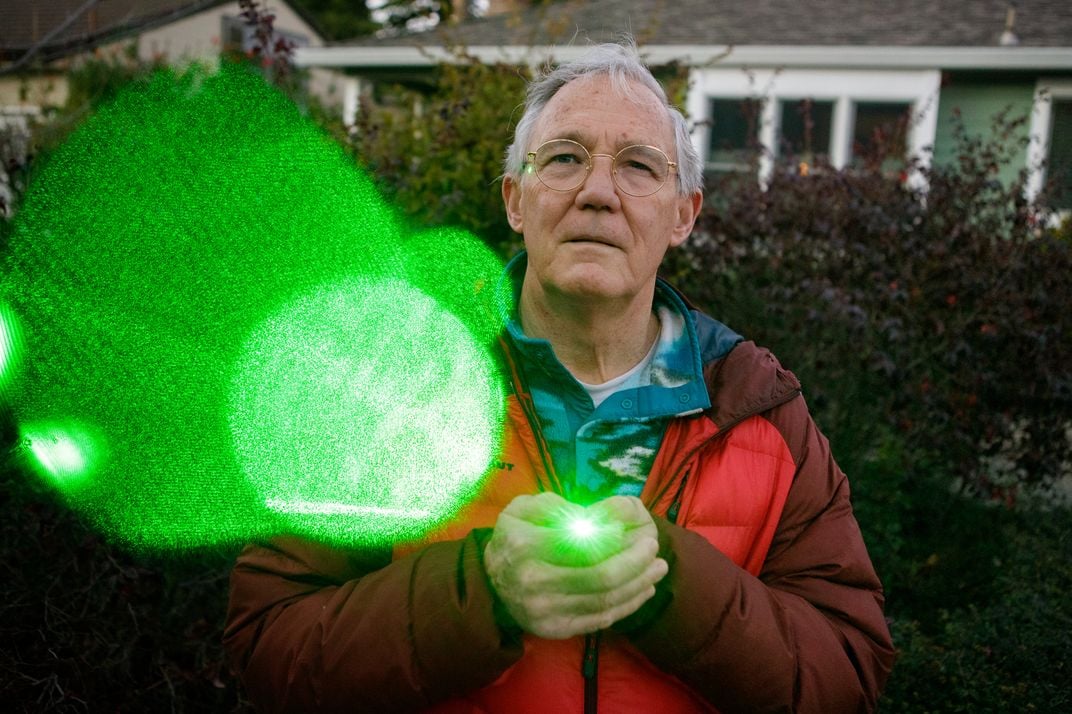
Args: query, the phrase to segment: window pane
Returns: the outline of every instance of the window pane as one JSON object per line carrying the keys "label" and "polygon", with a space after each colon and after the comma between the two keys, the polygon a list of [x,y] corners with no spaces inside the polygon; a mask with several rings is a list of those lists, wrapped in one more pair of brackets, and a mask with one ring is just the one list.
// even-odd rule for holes
{"label": "window pane", "polygon": [[868,165],[894,169],[907,157],[907,134],[911,108],[909,103],[874,103],[862,102],[857,104],[852,146],[853,164],[857,166]]}
{"label": "window pane", "polygon": [[711,103],[711,119],[709,152],[707,159],[709,168],[717,170],[748,170],[749,160],[758,145],[758,135],[757,130],[760,116],[761,104],[758,100],[748,99],[713,99]]}
{"label": "window pane", "polygon": [[832,120],[834,105],[833,101],[816,101],[809,99],[795,101],[782,101],[780,108],[780,129],[778,143],[778,155],[785,160],[810,164],[829,162]]}
{"label": "window pane", "polygon": [[1072,209],[1072,99],[1054,100],[1052,108],[1051,130],[1048,174],[1056,192],[1054,208]]}

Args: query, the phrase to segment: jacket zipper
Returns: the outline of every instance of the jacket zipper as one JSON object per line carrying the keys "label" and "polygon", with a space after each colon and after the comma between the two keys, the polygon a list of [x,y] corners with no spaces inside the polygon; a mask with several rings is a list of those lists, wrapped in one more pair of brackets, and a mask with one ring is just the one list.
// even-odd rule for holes
{"label": "jacket zipper", "polygon": [[[598,698],[598,660],[600,641],[600,632],[586,634],[582,666],[582,675],[584,679],[584,714],[597,714]],[[676,524],[686,486],[691,473],[691,468],[686,464],[681,482],[678,487],[673,500],[667,512],[667,519],[672,523]],[[728,424],[716,434],[715,438],[721,437],[744,419],[740,418]],[[704,447],[700,445],[695,448],[683,459],[683,463],[688,464],[694,454]],[[795,397],[800,392],[795,392],[786,398],[775,403],[767,409],[773,408]]]}
{"label": "jacket zipper", "polygon": [[585,645],[582,663],[582,673],[584,680],[584,714],[596,714],[598,701],[598,659],[600,639],[600,632],[585,635]]}

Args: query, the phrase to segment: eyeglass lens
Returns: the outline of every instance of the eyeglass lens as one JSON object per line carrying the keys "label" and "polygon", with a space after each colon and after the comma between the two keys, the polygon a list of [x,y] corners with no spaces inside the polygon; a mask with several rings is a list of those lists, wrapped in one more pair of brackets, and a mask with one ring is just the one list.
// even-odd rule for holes
{"label": "eyeglass lens", "polygon": [[[551,189],[564,191],[576,188],[582,184],[590,170],[592,158],[584,146],[569,140],[553,140],[540,146],[535,153],[533,166],[539,179]],[[638,146],[627,147],[613,157],[612,174],[616,185],[627,194],[638,196],[645,196],[656,192],[665,182],[669,172],[668,158],[655,147]]]}

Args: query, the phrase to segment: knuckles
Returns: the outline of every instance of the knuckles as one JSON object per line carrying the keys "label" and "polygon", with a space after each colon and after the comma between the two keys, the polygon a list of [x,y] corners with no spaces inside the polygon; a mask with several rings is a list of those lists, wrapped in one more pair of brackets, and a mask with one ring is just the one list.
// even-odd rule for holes
{"label": "knuckles", "polygon": [[668,573],[668,565],[658,557],[658,531],[647,509],[634,497],[612,497],[590,507],[604,520],[620,523],[623,529],[619,551],[594,564],[563,567],[556,565],[554,546],[545,539],[560,537],[543,524],[554,513],[560,521],[564,500],[552,493],[517,496],[500,515],[485,551],[485,566],[491,583],[511,614],[526,631],[543,638],[561,639],[606,628],[634,612],[655,593],[654,584]]}

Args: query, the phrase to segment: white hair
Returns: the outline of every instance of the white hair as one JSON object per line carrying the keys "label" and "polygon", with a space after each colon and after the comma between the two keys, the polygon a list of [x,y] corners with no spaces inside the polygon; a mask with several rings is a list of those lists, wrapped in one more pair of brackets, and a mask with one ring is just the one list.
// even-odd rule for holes
{"label": "white hair", "polygon": [[608,43],[596,45],[577,60],[561,65],[537,78],[528,86],[523,114],[515,129],[513,143],[507,148],[504,164],[504,174],[520,181],[531,136],[537,120],[552,98],[563,87],[574,80],[594,76],[608,76],[615,90],[628,98],[635,95],[631,83],[636,83],[650,90],[662,104],[674,129],[679,194],[688,196],[703,188],[702,161],[691,141],[687,121],[680,111],[670,104],[665,91],[641,59],[635,43],[630,38],[618,43]]}

